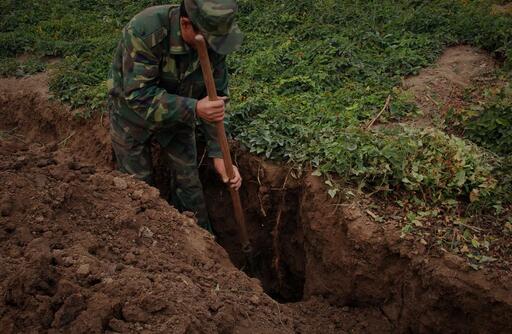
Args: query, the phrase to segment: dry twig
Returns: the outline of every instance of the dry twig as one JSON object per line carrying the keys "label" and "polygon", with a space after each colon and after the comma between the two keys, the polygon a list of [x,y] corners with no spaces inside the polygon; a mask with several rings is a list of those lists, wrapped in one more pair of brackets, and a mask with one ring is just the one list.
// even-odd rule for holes
{"label": "dry twig", "polygon": [[384,106],[381,110],[372,120],[368,125],[367,128],[367,130],[371,128],[375,122],[379,119],[383,112],[388,109],[391,101],[391,95],[388,95]]}
{"label": "dry twig", "polygon": [[64,139],[58,143],[59,147],[61,145],[66,145],[68,140],[76,134],[76,132],[74,131]]}

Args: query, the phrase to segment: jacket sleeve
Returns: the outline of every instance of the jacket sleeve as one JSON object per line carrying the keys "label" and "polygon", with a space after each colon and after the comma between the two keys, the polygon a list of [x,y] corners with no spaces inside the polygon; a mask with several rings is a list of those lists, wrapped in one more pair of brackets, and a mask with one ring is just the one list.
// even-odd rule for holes
{"label": "jacket sleeve", "polygon": [[[222,158],[222,152],[218,141],[215,124],[211,123],[201,120],[201,126],[207,142],[208,157],[213,158]],[[217,92],[218,96],[228,96],[229,92],[228,87],[228,78],[227,67],[225,61],[225,56],[215,66],[213,69],[213,73],[216,85]],[[228,104],[226,104],[226,112],[228,108]]]}
{"label": "jacket sleeve", "polygon": [[147,121],[154,124],[168,124],[174,122],[193,124],[196,118],[195,112],[197,100],[192,98],[184,97],[168,93],[165,89],[158,86],[160,73],[160,59],[133,28],[128,28],[123,31],[124,48],[122,58],[123,63],[122,67],[123,77],[124,96],[128,106],[134,110]]}

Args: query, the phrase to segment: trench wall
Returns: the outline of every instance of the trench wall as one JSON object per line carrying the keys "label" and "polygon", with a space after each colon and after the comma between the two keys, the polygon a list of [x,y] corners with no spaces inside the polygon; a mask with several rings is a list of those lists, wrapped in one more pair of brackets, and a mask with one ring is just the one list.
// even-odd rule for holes
{"label": "trench wall", "polygon": [[[262,160],[240,150],[236,150],[236,159],[244,177],[244,186],[241,193],[249,230],[254,246],[259,252],[262,271],[258,274],[267,293],[281,302],[294,302],[321,296],[335,305],[357,307],[377,307],[392,325],[396,332],[430,333],[434,332],[455,333],[503,333],[512,331],[512,294],[506,279],[497,280],[482,272],[468,271],[462,258],[449,254],[436,258],[428,254],[428,250],[400,238],[400,230],[392,222],[376,223],[364,214],[364,207],[356,202],[347,202],[331,199],[321,178],[308,175],[295,178],[289,169]],[[229,202],[229,194],[211,173],[203,172],[204,183],[214,226],[219,233],[219,241],[227,250],[235,264],[242,266],[244,261],[240,254],[236,225],[231,217],[231,210],[224,205]]]}

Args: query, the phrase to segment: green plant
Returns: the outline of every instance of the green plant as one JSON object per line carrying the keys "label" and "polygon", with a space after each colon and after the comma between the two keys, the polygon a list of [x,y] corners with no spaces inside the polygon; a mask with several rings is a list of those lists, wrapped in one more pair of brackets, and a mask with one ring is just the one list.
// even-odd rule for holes
{"label": "green plant", "polygon": [[34,74],[40,72],[44,71],[46,69],[46,65],[41,61],[39,59],[31,58],[23,61],[17,60],[14,58],[7,58],[3,59],[0,59],[0,77],[9,76],[21,77]]}
{"label": "green plant", "polygon": [[[305,1],[240,0],[240,24],[247,36],[241,50],[228,58],[231,77],[232,109],[226,122],[230,133],[253,152],[299,165],[309,162],[323,173],[334,173],[366,187],[387,185],[392,189],[408,191],[419,197],[435,201],[475,198],[478,189],[479,199],[495,190],[492,159],[467,142],[437,131],[424,131],[402,128],[367,131],[364,125],[380,111],[389,95],[393,98],[389,110],[379,119],[383,122],[396,120],[416,112],[413,101],[400,91],[401,80],[433,62],[448,44],[469,43],[486,49],[510,64],[512,45],[512,17],[491,15],[490,2],[483,0],[386,1],[374,2],[321,0]],[[2,75],[27,74],[42,70],[43,66],[18,63],[14,58],[28,52],[35,57],[56,56],[62,59],[52,71],[50,87],[55,97],[75,107],[82,107],[86,110],[105,110],[105,80],[120,30],[133,15],[147,6],[168,3],[164,1],[50,0],[49,1],[0,1],[0,54]],[[468,125],[468,133],[475,132],[474,141],[487,147],[485,138],[476,138],[481,126],[490,128],[492,118],[498,123],[508,119],[501,105],[492,106],[472,125]],[[505,126],[500,125],[504,133],[492,138],[492,147],[508,148]]]}
{"label": "green plant", "polygon": [[509,155],[512,154],[512,87],[509,85],[504,88],[494,97],[481,108],[476,115],[465,122],[465,132],[466,136],[478,144],[499,154]]}

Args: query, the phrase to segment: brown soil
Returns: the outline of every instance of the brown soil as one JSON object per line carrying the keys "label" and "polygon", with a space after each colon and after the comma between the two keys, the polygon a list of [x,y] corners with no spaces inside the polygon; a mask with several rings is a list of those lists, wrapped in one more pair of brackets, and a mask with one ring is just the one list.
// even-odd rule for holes
{"label": "brown soil", "polygon": [[496,81],[495,73],[496,61],[486,53],[475,48],[464,45],[448,48],[440,57],[435,66],[424,69],[416,76],[407,78],[403,84],[404,89],[413,95],[417,104],[423,113],[422,117],[417,117],[411,122],[413,127],[423,127],[435,125],[440,128],[448,110],[452,108],[457,109],[469,106],[483,93],[484,87]]}
{"label": "brown soil", "polygon": [[504,3],[506,4],[498,5],[496,4],[492,6],[492,13],[496,15],[512,15],[512,3]]}
{"label": "brown soil", "polygon": [[56,153],[65,157],[73,159],[85,160],[96,165],[108,166],[111,162],[111,156],[110,139],[108,135],[108,119],[100,117],[93,119],[82,119],[79,112],[74,113],[66,107],[58,103],[49,101],[48,84],[48,77],[44,73],[21,79],[6,78],[0,80],[0,106],[2,113],[1,130],[7,133],[11,132],[27,143],[33,143],[57,145]]}
{"label": "brown soil", "polygon": [[213,223],[222,249],[211,236],[196,226],[193,218],[180,214],[160,197],[157,190],[111,169],[107,121],[99,117],[87,120],[74,117],[65,107],[46,101],[45,90],[33,91],[46,80],[43,74],[33,79],[0,81],[0,182],[5,185],[0,190],[0,327],[3,333],[96,333],[109,332],[132,333],[423,333],[437,332],[504,333],[512,331],[511,272],[473,271],[456,255],[433,255],[428,247],[401,238],[396,222],[377,223],[367,217],[363,203],[334,200],[329,197],[321,179],[309,175],[297,177],[286,167],[272,164],[238,149],[235,156],[244,177],[244,186],[241,193],[253,245],[258,252],[256,279],[247,276],[232,265],[243,266],[235,225],[231,217],[228,193],[207,167],[201,171]]}

